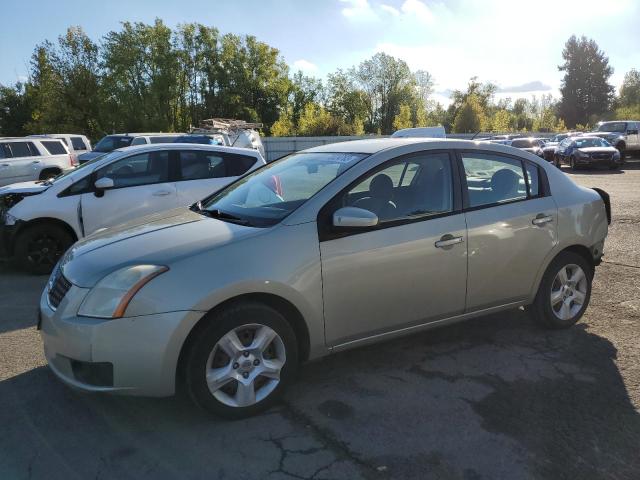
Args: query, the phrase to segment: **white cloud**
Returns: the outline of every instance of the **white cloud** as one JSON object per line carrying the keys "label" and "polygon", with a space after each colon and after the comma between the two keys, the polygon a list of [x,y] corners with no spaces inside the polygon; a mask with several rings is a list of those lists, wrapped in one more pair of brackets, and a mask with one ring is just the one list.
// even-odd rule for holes
{"label": "white cloud", "polygon": [[296,71],[300,70],[306,73],[314,73],[318,71],[318,66],[315,64],[311,62],[304,59],[300,59],[293,62],[293,66]]}
{"label": "white cloud", "polygon": [[407,0],[402,4],[401,9],[402,13],[408,17],[412,18],[422,23],[429,24],[433,23],[434,19],[434,16],[432,12],[426,4],[419,0]]}
{"label": "white cloud", "polygon": [[353,21],[367,21],[376,20],[380,19],[367,0],[339,0],[343,3],[348,5],[341,10],[343,16]]}
{"label": "white cloud", "polygon": [[400,15],[400,11],[396,8],[392,6],[384,4],[380,5],[381,10],[390,14],[396,17]]}

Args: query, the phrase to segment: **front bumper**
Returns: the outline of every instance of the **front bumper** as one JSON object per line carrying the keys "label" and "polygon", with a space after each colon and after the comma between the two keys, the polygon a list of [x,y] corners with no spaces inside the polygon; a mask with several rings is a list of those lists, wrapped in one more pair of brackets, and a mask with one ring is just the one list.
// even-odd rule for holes
{"label": "front bumper", "polygon": [[174,394],[176,373],[179,355],[187,335],[202,316],[203,312],[181,311],[110,320],[80,317],[75,314],[89,290],[73,285],[55,311],[49,304],[47,290],[42,293],[40,304],[40,324],[45,356],[52,371],[64,383],[87,392],[105,392],[129,395],[166,396]]}
{"label": "front bumper", "polygon": [[595,166],[607,166],[622,165],[623,163],[622,159],[608,158],[603,159],[587,157],[583,158],[578,156],[575,161],[576,165]]}
{"label": "front bumper", "polygon": [[13,253],[13,247],[18,225],[7,225],[1,222],[0,223],[0,257],[10,257]]}

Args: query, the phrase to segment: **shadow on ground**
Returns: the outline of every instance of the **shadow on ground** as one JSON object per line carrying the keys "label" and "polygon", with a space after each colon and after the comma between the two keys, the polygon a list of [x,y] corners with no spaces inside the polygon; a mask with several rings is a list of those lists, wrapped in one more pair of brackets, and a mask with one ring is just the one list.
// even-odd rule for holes
{"label": "shadow on ground", "polygon": [[591,333],[582,324],[568,331],[548,332],[535,327],[524,312],[517,310],[345,353],[304,366],[298,380],[279,407],[263,415],[243,421],[227,422],[208,416],[183,398],[145,399],[79,394],[59,384],[45,367],[0,382],[0,478],[205,478],[428,478],[438,479],[523,478],[584,479],[599,478],[636,479],[640,470],[640,416],[631,403],[615,363],[616,351],[609,341]]}

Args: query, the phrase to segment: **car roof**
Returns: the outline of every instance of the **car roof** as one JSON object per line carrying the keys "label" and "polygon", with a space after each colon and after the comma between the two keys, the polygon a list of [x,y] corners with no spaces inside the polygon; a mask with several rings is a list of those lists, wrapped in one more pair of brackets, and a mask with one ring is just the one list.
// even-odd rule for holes
{"label": "car roof", "polygon": [[478,150],[485,150],[506,153],[513,153],[514,149],[512,147],[500,144],[484,142],[477,140],[445,139],[437,138],[432,139],[418,138],[384,138],[382,139],[366,139],[342,142],[324,145],[304,150],[305,153],[351,153],[374,154],[385,150],[389,150],[407,145],[418,144],[428,150],[443,149],[467,149],[472,148]]}
{"label": "car roof", "polygon": [[195,150],[214,151],[243,154],[254,156],[258,156],[259,151],[251,148],[232,147],[226,146],[201,144],[185,143],[157,143],[155,144],[147,144],[127,147],[123,147],[113,150],[115,152],[129,153],[136,152],[143,153],[148,151],[165,150],[177,150],[186,149]]}
{"label": "car roof", "polygon": [[0,137],[0,141],[29,141],[40,140],[53,141],[57,141],[64,144],[61,139],[44,135],[39,135],[37,136],[15,137]]}

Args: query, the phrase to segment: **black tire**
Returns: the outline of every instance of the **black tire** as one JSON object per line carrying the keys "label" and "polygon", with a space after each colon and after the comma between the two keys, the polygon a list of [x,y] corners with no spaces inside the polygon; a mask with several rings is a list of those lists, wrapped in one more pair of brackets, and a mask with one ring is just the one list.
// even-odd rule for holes
{"label": "black tire", "polygon": [[624,162],[626,153],[625,149],[625,145],[621,144],[617,144],[619,145],[616,145],[616,149],[618,150],[620,154],[620,158],[621,162]]}
{"label": "black tire", "polygon": [[[224,418],[235,419],[248,417],[261,412],[273,405],[295,376],[298,365],[298,348],[295,333],[285,317],[275,309],[258,302],[249,301],[236,304],[203,319],[205,323],[187,347],[184,365],[183,376],[187,391],[195,403],[206,410]],[[249,406],[231,406],[216,398],[207,385],[206,374],[211,357],[216,360],[218,342],[231,331],[238,329],[240,338],[245,348],[253,340],[249,337],[245,338],[242,332],[251,330],[239,328],[248,324],[266,326],[273,330],[282,342],[279,346],[283,346],[286,357],[280,372],[279,382],[264,398]],[[218,368],[239,364],[223,352],[226,357]],[[236,388],[236,394],[239,383],[237,380],[230,380],[220,391],[227,387],[231,389]],[[264,377],[254,376],[252,371],[250,378],[256,378],[255,386],[262,378],[263,386],[269,381]],[[233,393],[221,392],[232,400]],[[233,367],[237,375],[243,367]],[[260,392],[260,387],[253,391]],[[274,339],[274,343],[279,341]]]}
{"label": "black tire", "polygon": [[50,273],[59,259],[74,242],[72,235],[62,227],[58,225],[49,223],[40,223],[26,228],[18,234],[15,243],[14,256],[21,268],[31,273],[41,275]]}
{"label": "black tire", "polygon": [[39,176],[39,180],[47,180],[60,174],[62,172],[58,169],[45,169],[40,172]]}
{"label": "black tire", "polygon": [[576,170],[578,170],[578,168],[575,161],[575,157],[571,156],[570,159],[570,168],[575,171]]}
{"label": "black tire", "polygon": [[[593,266],[588,263],[582,256],[572,252],[561,252],[551,263],[548,267],[541,281],[534,303],[527,308],[533,315],[535,319],[541,326],[551,329],[561,329],[570,327],[579,321],[588,306],[591,293],[594,271]],[[586,281],[584,285],[585,286],[584,301],[579,309],[569,319],[561,319],[554,310],[551,299],[552,289],[555,286],[556,278],[560,270],[570,265],[579,266],[584,273]]]}
{"label": "black tire", "polygon": [[559,157],[559,156],[556,155],[554,158],[554,162],[555,166],[559,169],[561,169],[561,161]]}

